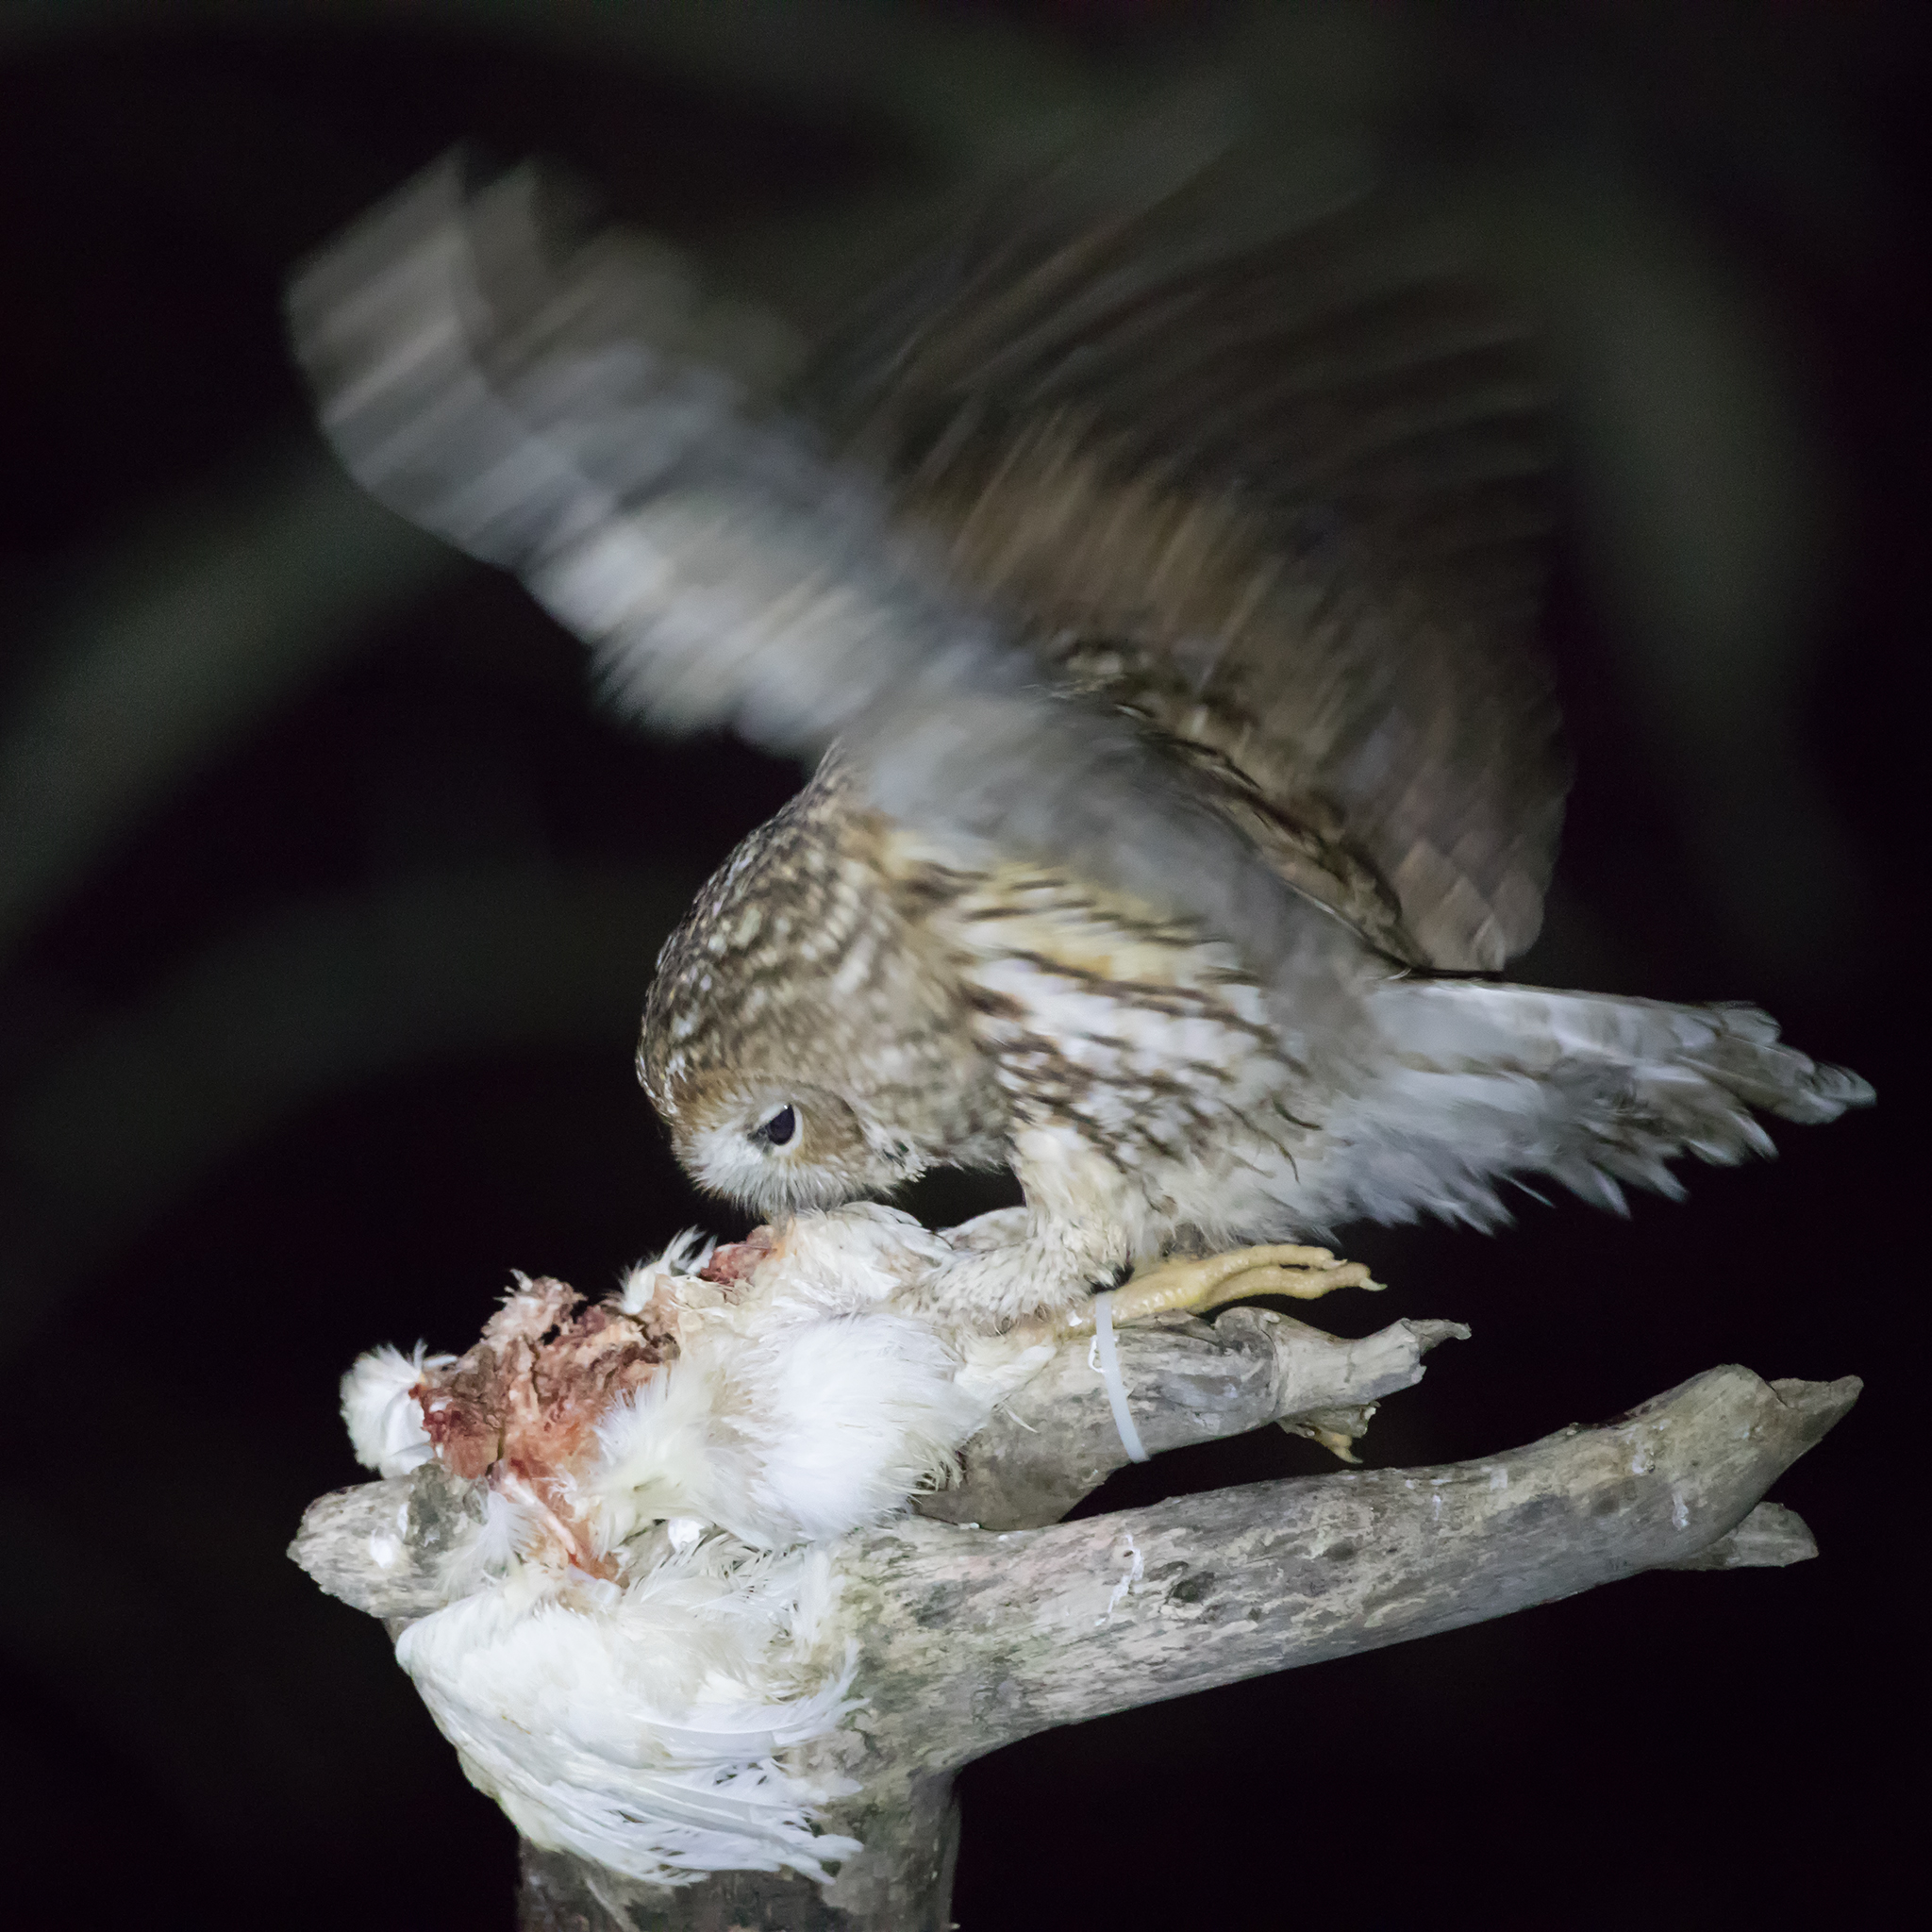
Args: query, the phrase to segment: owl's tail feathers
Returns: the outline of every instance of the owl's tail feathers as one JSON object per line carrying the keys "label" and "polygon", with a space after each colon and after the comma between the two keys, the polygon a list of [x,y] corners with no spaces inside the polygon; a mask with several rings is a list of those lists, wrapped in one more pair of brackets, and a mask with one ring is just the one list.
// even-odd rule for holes
{"label": "owl's tail feathers", "polygon": [[1544,1174],[1594,1205],[1624,1212],[1625,1184],[1680,1198],[1685,1190],[1665,1163],[1687,1154],[1723,1165],[1776,1151],[1754,1109],[1805,1124],[1823,1123],[1874,1098],[1871,1085],[1850,1070],[1818,1063],[1780,1040],[1774,1021],[1748,1005],[1699,1007],[1468,981],[1400,980],[1379,989],[1371,1005],[1391,1065],[1360,1098],[1349,1212],[1399,1221],[1428,1211],[1487,1226],[1508,1218],[1496,1184]]}

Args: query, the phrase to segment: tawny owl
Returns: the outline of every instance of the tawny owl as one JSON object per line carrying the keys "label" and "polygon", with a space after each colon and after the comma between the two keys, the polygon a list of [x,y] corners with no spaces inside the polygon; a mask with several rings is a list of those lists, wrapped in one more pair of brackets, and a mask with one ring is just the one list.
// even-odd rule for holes
{"label": "tawny owl", "polygon": [[1123,1264],[1170,1248],[1318,1236],[1357,1218],[1501,1220],[1500,1184],[1543,1175],[1612,1208],[1624,1182],[1676,1193],[1667,1160],[1769,1150],[1753,1108],[1819,1122],[1871,1097],[1863,1081],[1786,1047],[1761,1013],[1514,987],[1485,979],[1536,935],[1567,780],[1549,689],[1529,650],[1539,579],[1541,395],[1520,336],[1425,233],[1340,194],[1301,192],[1168,135],[995,204],[807,358],[744,313],[704,308],[667,257],[607,236],[554,259],[528,176],[474,193],[449,165],[337,246],[295,288],[295,329],[339,450],[376,494],[480,555],[515,566],[552,610],[598,645],[616,689],[661,724],[736,723],[767,744],[828,751],[808,790],[732,857],[664,949],[646,1008],[639,1071],[693,1175],[767,1214],[887,1190],[934,1165],[1011,1166],[1026,1200],[962,1249],[942,1288],[958,1312],[990,1321],[1070,1306]]}

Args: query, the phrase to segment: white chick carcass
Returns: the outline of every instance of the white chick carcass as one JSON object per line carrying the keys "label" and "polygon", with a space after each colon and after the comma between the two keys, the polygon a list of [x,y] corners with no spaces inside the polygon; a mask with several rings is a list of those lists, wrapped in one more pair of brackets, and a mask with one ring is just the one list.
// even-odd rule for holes
{"label": "white chick carcass", "polygon": [[915,1307],[916,1290],[952,1254],[946,1240],[894,1210],[872,1206],[801,1216],[714,1255],[697,1274],[675,1273],[675,1257],[632,1272],[622,1288],[622,1307],[675,1306],[679,1356],[668,1371],[626,1396],[599,1422],[600,1459],[587,1481],[588,1496],[614,1537],[656,1520],[713,1523],[763,1548],[832,1538],[901,1508],[912,1494],[946,1480],[958,1447],[988,1419],[985,1393],[958,1379],[965,1365],[950,1330]]}
{"label": "white chick carcass", "polygon": [[523,1278],[463,1357],[373,1350],[343,1379],[343,1411],[358,1458],[387,1477],[430,1461],[487,1486],[481,1522],[444,1559],[445,1607],[405,1629],[396,1651],[474,1783],[496,1799],[525,1836],[652,1883],[676,1883],[708,1870],[789,1868],[819,1876],[858,1844],[814,1829],[818,1807],[853,1788],[802,1751],[848,1711],[856,1644],[840,1623],[824,1541],[900,1509],[917,1491],[942,1481],[996,1398],[1049,1352],[959,1337],[923,1306],[920,1290],[955,1246],[902,1213],[866,1203],[797,1218],[723,1250],[685,1236],[594,1307],[558,1282]]}
{"label": "white chick carcass", "polygon": [[343,1382],[343,1411],[358,1458],[382,1474],[401,1474],[434,1456],[458,1475],[479,1478],[591,1574],[617,1576],[628,1544],[657,1524],[672,1524],[680,1542],[713,1525],[759,1549],[832,1538],[899,1509],[914,1492],[947,1479],[957,1448],[984,1422],[1006,1377],[987,1373],[984,1342],[956,1333],[920,1306],[919,1288],[954,1252],[949,1241],[890,1208],[858,1203],[830,1212],[807,1214],[721,1250],[687,1235],[626,1275],[617,1295],[591,1307],[560,1282],[523,1278],[462,1358],[379,1349],[360,1358]]}

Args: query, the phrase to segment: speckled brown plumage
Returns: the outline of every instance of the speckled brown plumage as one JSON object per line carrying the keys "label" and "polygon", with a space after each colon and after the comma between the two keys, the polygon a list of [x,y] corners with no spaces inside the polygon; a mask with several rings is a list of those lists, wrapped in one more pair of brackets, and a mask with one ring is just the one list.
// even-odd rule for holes
{"label": "speckled brown plumage", "polygon": [[[910,882],[904,896],[889,885],[891,831],[859,795],[837,756],[825,761],[813,784],[749,839],[708,884],[662,951],[648,1002],[638,1063],[640,1077],[692,1165],[705,1172],[699,1147],[707,1124],[721,1106],[736,1114],[810,1095],[810,1130],[820,1157],[791,1202],[818,1205],[907,1177],[948,1158],[989,1165],[1000,1160],[1007,1116],[991,1071],[973,1041],[969,995],[927,924],[935,887],[929,877]],[[864,1124],[835,1098],[862,1057],[876,1114]],[[734,1171],[727,1161],[713,1177],[727,1190]]]}
{"label": "speckled brown plumage", "polygon": [[935,242],[801,358],[770,322],[705,299],[672,252],[612,233],[568,241],[535,174],[482,184],[460,160],[437,167],[305,269],[291,293],[295,337],[337,449],[383,501],[525,579],[543,605],[592,643],[614,700],[669,730],[729,724],[774,749],[828,757],[804,795],[733,857],[665,949],[646,1013],[639,1068],[693,1175],[770,1215],[887,1189],[936,1163],[1011,1166],[1027,1204],[980,1224],[933,1290],[974,1321],[1069,1303],[1122,1263],[1169,1247],[1318,1236],[1354,1217],[1503,1219],[1502,1187],[1541,1174],[1611,1207],[1626,1182],[1674,1191],[1670,1158],[1732,1159],[1769,1144],[1751,1109],[1824,1121],[1870,1091],[1783,1045],[1764,1016],[1485,982],[1537,932],[1567,776],[1549,685],[1532,648],[1543,525],[1544,394],[1525,336],[1457,243],[1385,193],[1362,194],[1298,163],[1227,99],[1194,104],[944,221]]}
{"label": "speckled brown plumage", "polygon": [[1221,815],[1324,919],[1291,973],[1084,870],[885,820],[835,755],[794,806],[745,843],[665,949],[647,1009],[640,1070],[694,1174],[769,1211],[889,1185],[933,1163],[1013,1165],[1028,1200],[948,1282],[962,1309],[994,1319],[1069,1301],[1120,1262],[1167,1247],[1318,1233],[1357,1214],[1500,1219],[1499,1179],[1538,1171],[1614,1205],[1620,1179],[1673,1189],[1663,1159],[1685,1147],[1724,1159],[1762,1140],[1747,1104],[1825,1118],[1862,1089],[1781,1047],[1757,1018],[1407,977],[1403,969],[1493,969],[1535,937],[1567,778],[1547,680],[1529,645],[1539,569],[1541,394],[1522,333],[1457,270],[1354,208],[1227,243],[1213,220],[1212,172],[1144,205],[1096,214],[1077,181],[1050,187],[908,273],[818,358],[799,391],[854,456],[891,479],[904,525],[975,598],[1030,639],[1044,678],[1133,717],[1195,808]]}

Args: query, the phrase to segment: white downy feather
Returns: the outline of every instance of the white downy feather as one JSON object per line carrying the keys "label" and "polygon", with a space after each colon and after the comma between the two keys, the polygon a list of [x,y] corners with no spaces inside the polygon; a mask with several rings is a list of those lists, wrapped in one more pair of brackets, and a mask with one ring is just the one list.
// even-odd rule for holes
{"label": "white downy feather", "polygon": [[[482,1519],[444,1559],[440,1580],[454,1602],[405,1630],[396,1651],[473,1782],[495,1799],[525,1837],[648,1882],[675,1884],[712,1871],[791,1869],[821,1878],[858,1842],[814,1830],[818,1807],[856,1788],[802,1764],[796,1749],[833,1732],[848,1708],[855,1651],[836,1619],[825,1541],[900,1508],[916,1490],[945,1480],[958,1446],[1050,1351],[955,1335],[918,1293],[955,1253],[954,1243],[889,1208],[861,1204],[789,1221],[748,1272],[728,1282],[699,1279],[713,1247],[692,1231],[625,1276],[616,1304],[626,1314],[671,1311],[676,1358],[600,1417],[589,1456],[550,1471],[546,1493],[507,1461],[491,1468]],[[362,1357],[344,1379],[343,1409],[358,1457],[384,1474],[403,1474],[433,1453],[412,1391],[428,1364],[420,1345],[412,1357],[387,1347]],[[587,1539],[605,1581],[571,1561]]]}
{"label": "white downy feather", "polygon": [[712,1871],[791,1869],[813,1876],[859,1849],[857,1840],[812,1831],[815,1808],[856,1789],[843,1777],[808,1771],[791,1757],[791,1748],[831,1732],[845,1711],[856,1650],[838,1639],[826,1556],[808,1549],[764,1557],[713,1536],[684,1556],[670,1554],[625,1589],[568,1587],[531,1565],[408,1627],[396,1651],[474,1784],[496,1800],[525,1837],[648,1882],[674,1885]]}
{"label": "white downy feather", "polygon": [[386,1343],[359,1357],[341,1379],[341,1407],[358,1462],[384,1478],[403,1475],[431,1458],[432,1451],[420,1407],[410,1391],[421,1380],[426,1368],[449,1366],[456,1358],[448,1355],[425,1356],[425,1344],[419,1341],[409,1357]]}
{"label": "white downy feather", "polygon": [[681,1354],[666,1374],[616,1407],[599,1424],[599,1460],[573,1495],[574,1506],[597,1528],[600,1550],[615,1549],[649,1523],[684,1516],[717,1524],[748,1543],[767,1548],[837,1536],[902,1507],[908,1495],[946,1480],[958,1446],[986,1421],[990,1403],[956,1381],[961,1363],[949,1338],[929,1321],[885,1305],[944,1259],[947,1244],[908,1216],[874,1204],[858,1204],[830,1213],[802,1215],[786,1225],[780,1247],[752,1273],[739,1299],[690,1300],[680,1332]]}
{"label": "white downy feather", "polygon": [[716,1241],[693,1226],[679,1233],[654,1260],[638,1263],[625,1272],[620,1281],[618,1305],[625,1313],[639,1314],[650,1304],[660,1286],[694,1275],[709,1262],[716,1249]]}

